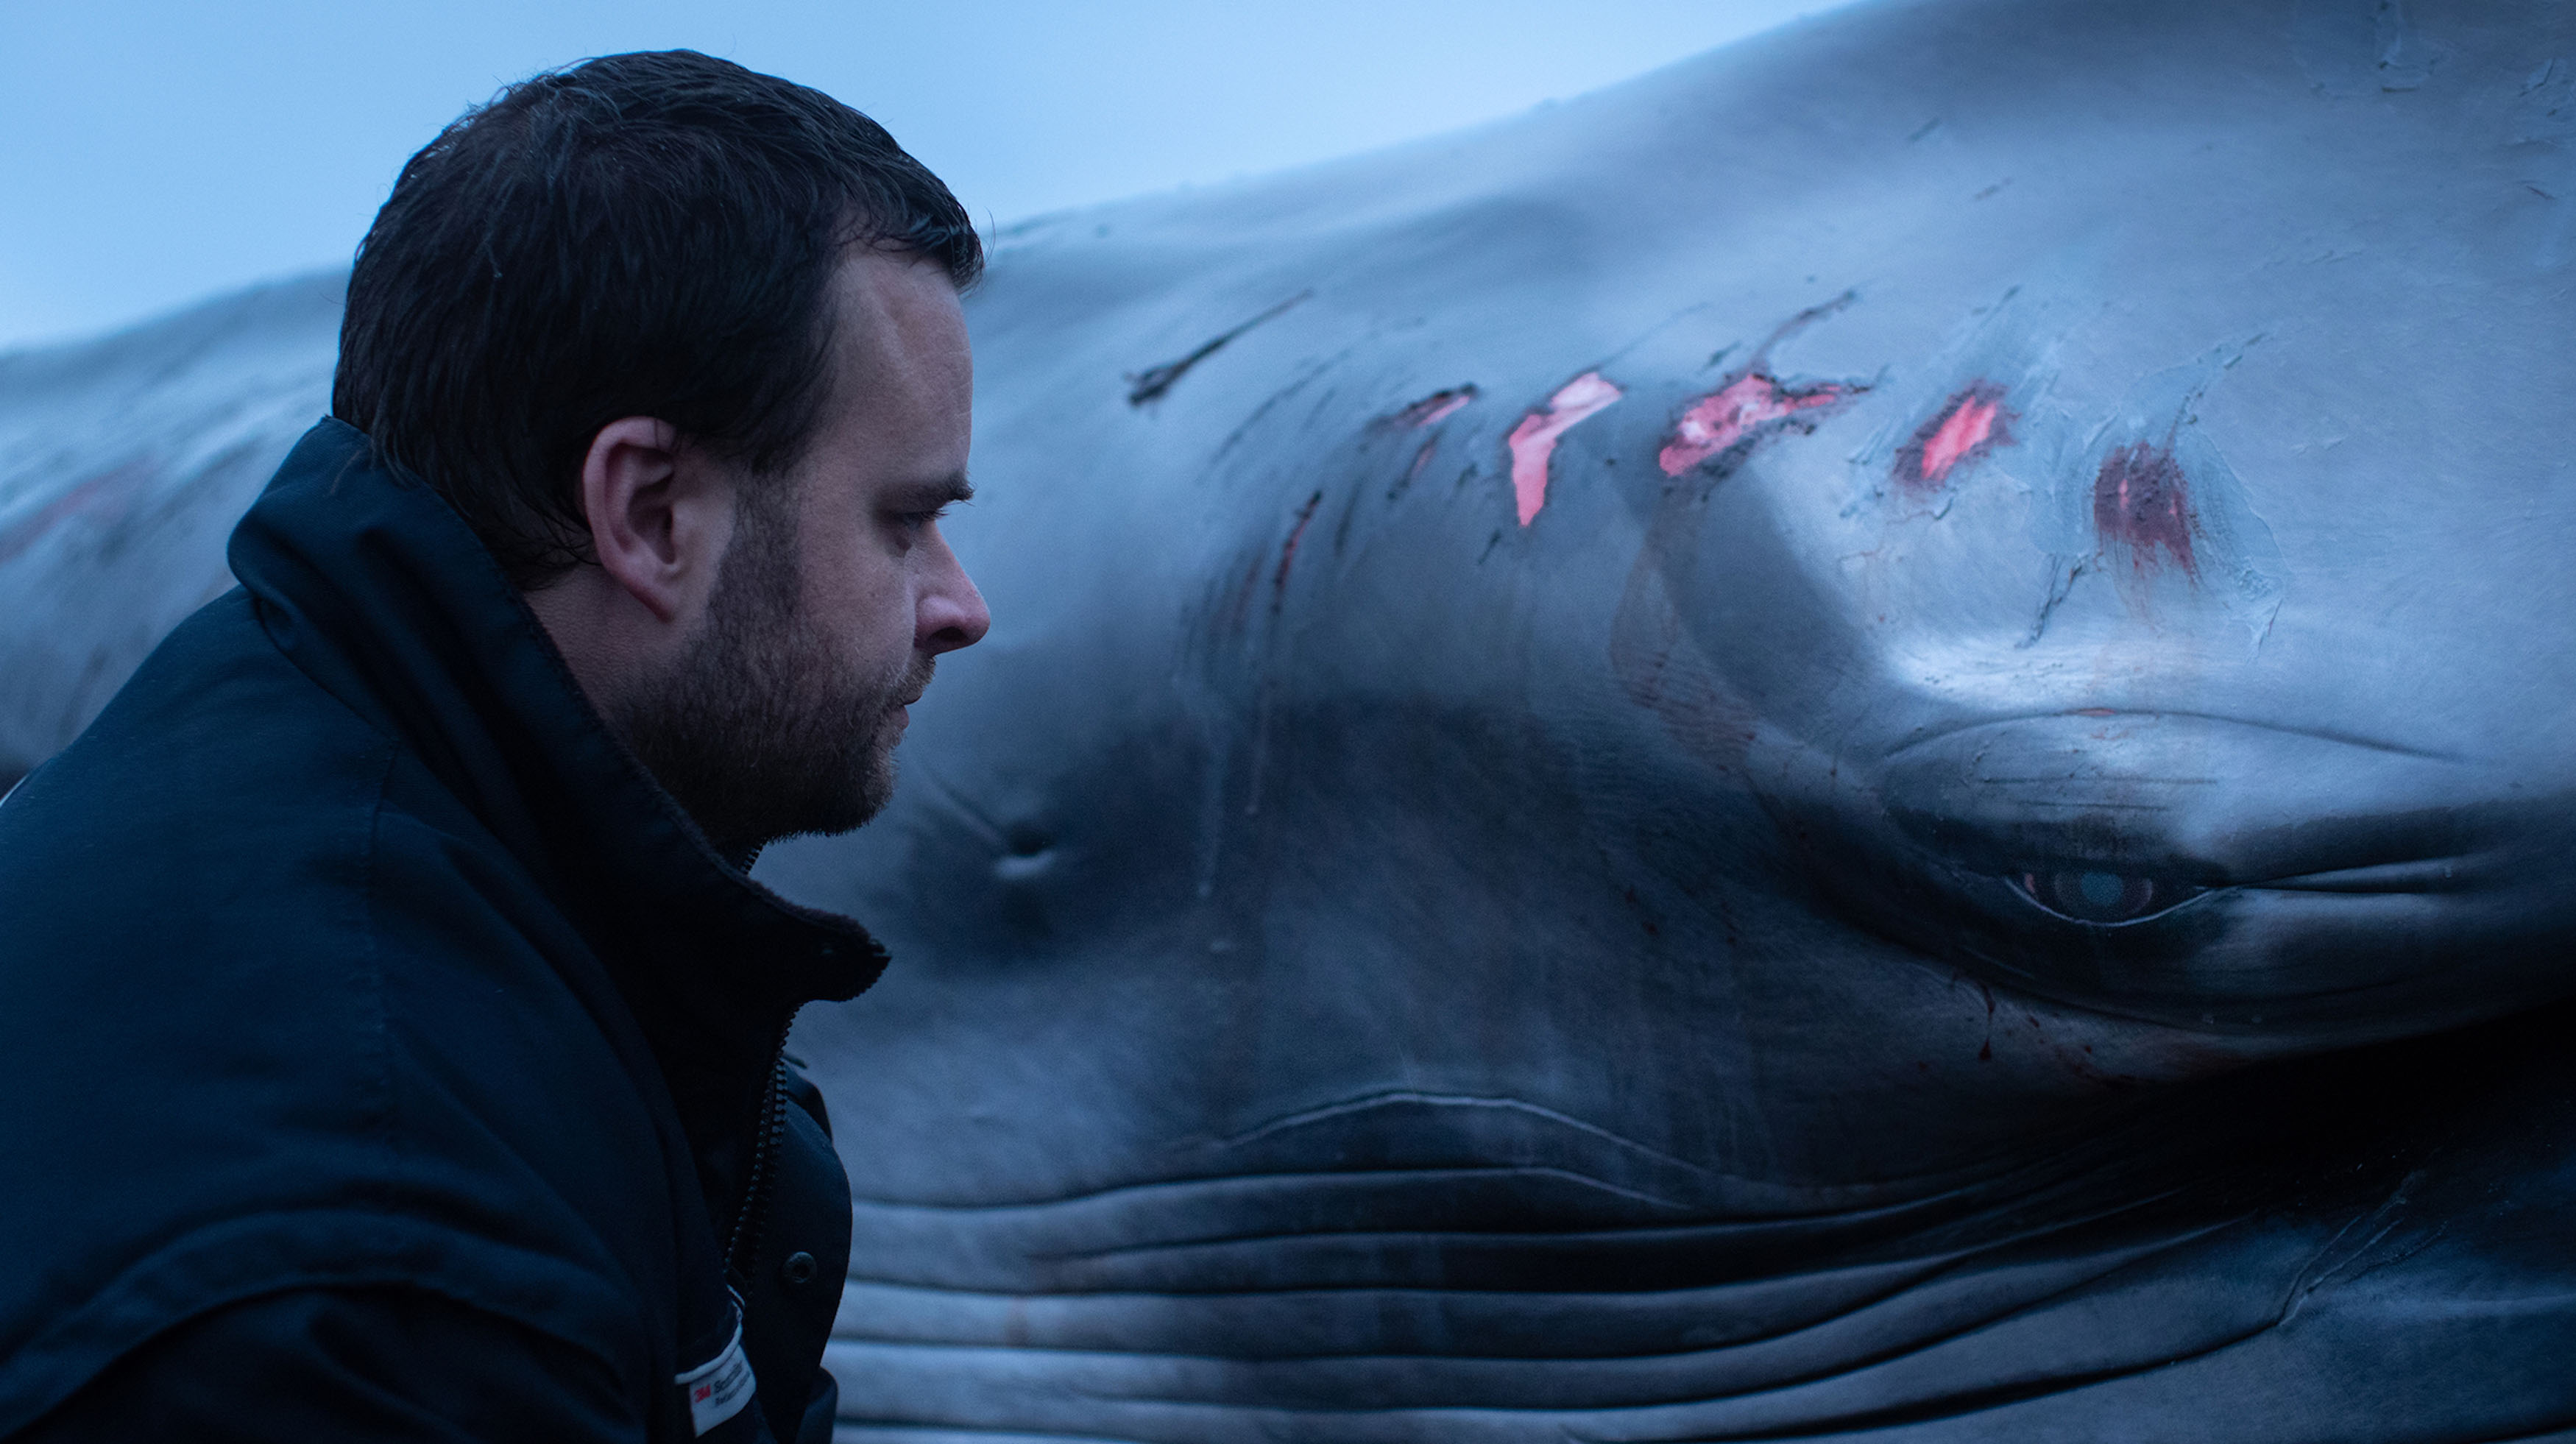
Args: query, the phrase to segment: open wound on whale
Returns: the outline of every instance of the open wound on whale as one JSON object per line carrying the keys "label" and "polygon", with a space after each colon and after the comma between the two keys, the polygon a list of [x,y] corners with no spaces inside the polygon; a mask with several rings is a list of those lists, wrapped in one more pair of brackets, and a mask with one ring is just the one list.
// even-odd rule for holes
{"label": "open wound on whale", "polygon": [[1511,432],[1506,442],[1512,458],[1511,473],[1519,525],[1527,527],[1545,505],[1552,454],[1560,437],[1577,424],[1618,401],[1624,392],[1597,372],[1587,372],[1568,382],[1550,397],[1545,408],[1527,413]]}
{"label": "open wound on whale", "polygon": [[[1897,371],[1883,425],[1852,457],[1856,490],[1844,515],[1894,504],[1880,514],[1889,520],[1945,518],[1963,483],[1989,469],[2005,489],[2030,487],[2075,449],[2076,440],[2064,434],[2073,423],[2050,400],[2064,337],[2090,317],[2092,301],[2105,285],[2085,256],[2061,259],[1970,314],[1936,352]],[[2024,456],[2007,464],[2000,453],[2020,448]],[[2032,474],[2014,475],[2013,464]]]}
{"label": "open wound on whale", "polygon": [[2013,444],[2015,438],[2009,427],[2016,415],[2005,407],[2007,390],[1996,383],[1981,379],[1954,395],[1896,451],[1893,467],[1895,480],[1908,491],[1926,493],[1944,486],[1953,472],[1976,462],[1996,448]]}
{"label": "open wound on whale", "polygon": [[1764,437],[1791,426],[1810,432],[1825,411],[1869,389],[1866,383],[1824,382],[1802,385],[1783,384],[1772,372],[1769,357],[1776,347],[1809,326],[1850,306],[1857,297],[1848,291],[1824,303],[1804,309],[1781,324],[1759,345],[1744,365],[1684,409],[1657,460],[1666,477],[1679,477],[1713,461],[1726,465]]}
{"label": "open wound on whale", "polygon": [[2199,524],[2191,508],[2187,478],[2169,448],[2142,441],[2115,449],[2103,458],[2094,482],[2093,504],[2096,533],[2105,544],[2121,544],[2138,570],[2148,568],[2159,550],[2188,575],[2198,577],[2192,537]]}
{"label": "open wound on whale", "polygon": [[1787,387],[1760,370],[1749,370],[1734,377],[1716,391],[1702,397],[1684,411],[1671,438],[1658,454],[1659,465],[1667,476],[1676,477],[1807,412],[1827,407],[1847,398],[1860,388],[1829,382],[1803,387]]}

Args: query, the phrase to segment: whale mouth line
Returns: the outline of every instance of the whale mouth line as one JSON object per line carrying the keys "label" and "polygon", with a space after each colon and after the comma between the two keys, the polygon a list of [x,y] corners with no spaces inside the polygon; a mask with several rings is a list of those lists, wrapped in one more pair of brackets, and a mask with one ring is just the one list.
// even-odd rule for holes
{"label": "whale mouth line", "polygon": [[1713,1170],[1562,1112],[1507,1095],[1444,1094],[1410,1090],[1382,1090],[1281,1115],[1246,1130],[1194,1145],[1214,1149],[1231,1149],[1302,1128],[1395,1107],[1487,1109],[1517,1114],[1567,1128],[1705,1177],[1718,1177]]}
{"label": "whale mouth line", "polygon": [[[1481,1181],[1555,1179],[1660,1209],[1690,1212],[1692,1206],[1558,1165],[1494,1163],[1469,1166],[1295,1169],[1137,1180],[1041,1198],[990,1202],[953,1202],[853,1195],[853,1212],[873,1215],[908,1214],[999,1219],[1166,1198],[1306,1187],[1357,1187],[1450,1186]],[[1926,1194],[1889,1197],[1851,1208],[1820,1200],[1798,1208],[1713,1210],[1693,1220],[1637,1228],[1585,1230],[1603,1235],[1761,1229],[1894,1219],[1945,1205],[1964,1191],[1944,1190]],[[1457,1229],[1452,1233],[1569,1236],[1561,1221],[1533,1216],[1525,1226],[1492,1230]]]}
{"label": "whale mouth line", "polygon": [[[1559,1180],[1589,1190],[1686,1216],[1692,1211],[1689,1204],[1594,1176],[1576,1169],[1546,1164],[1499,1163],[1469,1168],[1348,1170],[1231,1175],[1213,1179],[1174,1180],[1168,1185],[1143,1185],[1149,1187],[1228,1183],[1238,1179],[1272,1182],[1309,1178],[1388,1184],[1416,1178],[1436,1178],[1456,1182],[1474,1179]],[[1370,1230],[1311,1229],[1293,1231],[1302,1237],[1335,1233],[1366,1232]],[[1484,1234],[1481,1230],[1458,1230],[1463,1233]],[[1499,1230],[1494,1232],[1521,1232],[1526,1230]]]}
{"label": "whale mouth line", "polygon": [[[1563,1166],[1497,1161],[1453,1166],[1444,1165],[1329,1168],[1271,1168],[1254,1171],[1134,1179],[1047,1196],[987,1202],[950,1202],[853,1194],[853,1206],[861,1210],[910,1211],[944,1214],[996,1214],[1061,1209],[1137,1195],[1207,1190],[1228,1190],[1306,1182],[1398,1184],[1417,1181],[1426,1183],[1545,1175],[1562,1177],[1627,1195],[1633,1189]],[[1764,1216],[1788,1218],[1829,1215],[1837,1210],[1826,1208]]]}

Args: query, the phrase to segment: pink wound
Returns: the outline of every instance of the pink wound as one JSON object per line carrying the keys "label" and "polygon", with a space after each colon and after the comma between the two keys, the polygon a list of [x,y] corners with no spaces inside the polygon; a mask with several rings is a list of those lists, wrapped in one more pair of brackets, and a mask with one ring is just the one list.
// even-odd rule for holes
{"label": "pink wound", "polygon": [[1669,443],[1659,452],[1659,464],[1667,476],[1679,476],[1737,445],[1765,426],[1843,400],[1853,389],[1833,382],[1800,389],[1783,388],[1774,378],[1756,371],[1737,376],[1717,391],[1700,399],[1684,412]]}
{"label": "pink wound", "polygon": [[1997,447],[2014,443],[2008,427],[2014,416],[2004,409],[2005,390],[1989,382],[1981,381],[1952,397],[1934,419],[1924,424],[1896,454],[1896,479],[1907,488],[1925,492],[1943,485],[1953,471]]}
{"label": "pink wound", "polygon": [[2193,537],[2197,524],[2190,505],[2188,480],[2169,449],[2140,441],[2106,455],[2094,481],[2094,520],[2102,541],[2126,544],[2136,568],[2143,572],[2159,549],[2188,575],[2198,576]]}
{"label": "pink wound", "polygon": [[1924,480],[1936,482],[1943,479],[1957,463],[1987,441],[1991,434],[1999,409],[1994,403],[1971,400],[1950,414],[1926,444],[1920,468]]}
{"label": "pink wound", "polygon": [[1552,394],[1544,411],[1532,411],[1517,424],[1506,441],[1512,456],[1512,478],[1519,524],[1528,527],[1545,504],[1552,454],[1560,437],[1575,425],[1621,399],[1623,391],[1595,372],[1586,372]]}

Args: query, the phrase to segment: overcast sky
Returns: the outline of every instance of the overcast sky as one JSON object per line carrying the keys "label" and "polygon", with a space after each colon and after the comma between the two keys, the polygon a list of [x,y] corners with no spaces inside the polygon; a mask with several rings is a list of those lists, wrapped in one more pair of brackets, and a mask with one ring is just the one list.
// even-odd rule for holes
{"label": "overcast sky", "polygon": [[0,350],[100,331],[249,282],[345,262],[402,161],[466,105],[532,70],[614,50],[690,46],[817,86],[872,114],[946,179],[977,218],[1010,221],[1051,210],[1307,163],[1499,117],[1611,83],[1821,8],[1832,0],[994,0],[983,3],[795,3],[791,0],[443,0],[436,4],[363,0],[0,0]]}

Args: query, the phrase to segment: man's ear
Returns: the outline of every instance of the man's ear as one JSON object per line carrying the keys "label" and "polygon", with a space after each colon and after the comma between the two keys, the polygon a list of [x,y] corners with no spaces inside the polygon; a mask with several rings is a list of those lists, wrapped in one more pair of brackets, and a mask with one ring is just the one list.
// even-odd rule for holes
{"label": "man's ear", "polygon": [[580,480],[582,504],[597,562],[608,578],[665,624],[693,614],[709,592],[730,531],[732,496],[723,474],[703,454],[683,449],[677,429],[651,417],[627,417],[608,423],[596,433],[583,461]]}

